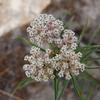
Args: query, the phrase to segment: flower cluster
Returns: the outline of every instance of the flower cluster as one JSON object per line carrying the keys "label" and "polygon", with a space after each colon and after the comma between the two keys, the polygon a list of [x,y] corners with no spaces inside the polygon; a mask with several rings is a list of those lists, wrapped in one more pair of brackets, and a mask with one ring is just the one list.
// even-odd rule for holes
{"label": "flower cluster", "polygon": [[69,79],[67,80],[71,79],[71,74],[78,75],[79,75],[80,70],[82,72],[83,72],[85,68],[85,65],[80,63],[79,61],[81,56],[83,55],[79,52],[78,53],[74,53],[76,52],[71,49],[68,50],[66,45],[63,45],[63,46],[60,51],[60,53],[56,55],[56,56],[52,58],[52,65],[54,69],[58,72],[58,76],[61,77],[65,77],[65,79]]}
{"label": "flower cluster", "polygon": [[32,47],[30,51],[30,56],[26,55],[24,59],[25,60],[29,62],[31,64],[26,64],[23,66],[23,70],[24,69],[27,76],[28,77],[30,77],[38,81],[42,80],[47,81],[49,79],[53,79],[54,78],[52,66],[50,65],[49,56],[49,51],[48,53],[49,49],[46,50],[46,52],[41,51],[40,48],[34,47]]}
{"label": "flower cluster", "polygon": [[55,19],[52,15],[42,14],[41,15],[34,19],[35,20],[31,22],[30,27],[27,28],[27,32],[29,32],[30,40],[38,45],[38,46],[47,48],[48,47],[48,43],[53,43],[53,42],[59,46],[61,40],[60,37],[60,33],[64,30],[63,23],[62,21],[58,20]]}
{"label": "flower cluster", "polygon": [[[70,30],[66,29],[64,29],[63,24],[63,22],[59,20],[56,20],[52,15],[42,14],[36,18],[32,21],[30,25],[27,29],[27,31],[29,34],[31,42],[35,43],[38,46],[36,47],[32,47],[30,51],[30,55],[26,55],[24,59],[25,60],[29,62],[29,63],[24,65],[23,68],[24,69],[27,76],[28,77],[30,77],[36,80],[37,81],[47,81],[50,79],[54,79],[55,77],[55,73],[56,71],[56,75],[60,77],[64,77],[68,80],[71,79],[71,74],[75,75],[79,75],[79,73],[84,71],[85,69],[85,65],[81,63],[80,64],[80,59],[82,56],[81,52],[76,53],[75,50],[77,46],[77,37],[76,37],[74,32]],[[44,50],[43,52],[40,48],[43,48]]]}

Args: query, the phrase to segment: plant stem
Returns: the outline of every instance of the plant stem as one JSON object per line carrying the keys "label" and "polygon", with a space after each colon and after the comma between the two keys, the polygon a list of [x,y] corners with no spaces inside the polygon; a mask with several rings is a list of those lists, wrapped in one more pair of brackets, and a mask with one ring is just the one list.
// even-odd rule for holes
{"label": "plant stem", "polygon": [[76,78],[71,74],[72,78],[72,82],[77,95],[79,96],[79,100],[84,100],[83,95],[82,97],[82,92],[80,88],[78,83],[77,82]]}
{"label": "plant stem", "polygon": [[65,80],[63,80],[64,82],[63,86],[58,96],[57,100],[60,100],[62,95],[63,95],[65,89],[68,85],[69,81]]}
{"label": "plant stem", "polygon": [[[57,95],[58,97],[59,87],[59,81],[60,81],[58,77],[56,79],[56,89]],[[57,98],[57,100],[58,100],[58,99]]]}
{"label": "plant stem", "polygon": [[54,81],[54,100],[57,100],[57,81],[55,76]]}

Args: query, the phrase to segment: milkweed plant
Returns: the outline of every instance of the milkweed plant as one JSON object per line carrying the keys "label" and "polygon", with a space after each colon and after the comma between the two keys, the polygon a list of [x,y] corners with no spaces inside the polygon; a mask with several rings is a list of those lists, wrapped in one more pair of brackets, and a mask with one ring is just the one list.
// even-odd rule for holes
{"label": "milkweed plant", "polygon": [[[93,67],[87,67],[87,66],[86,62],[88,57],[86,56],[91,53],[92,53],[92,50],[100,50],[100,46],[98,45],[88,45],[81,47],[80,48],[79,41],[79,40],[73,31],[65,28],[63,22],[58,19],[56,19],[53,15],[47,14],[41,14],[35,18],[33,19],[35,20],[31,21],[30,25],[27,29],[31,45],[31,48],[29,54],[24,57],[24,59],[27,63],[23,65],[23,69],[25,72],[26,76],[32,80],[34,80],[40,82],[46,82],[51,80],[53,82],[54,94],[54,100],[61,100],[63,94],[65,89],[71,81],[76,93],[79,97],[80,100],[87,100],[85,95],[84,97],[83,94],[79,86],[77,79],[81,79],[77,77],[80,77],[82,73],[87,74],[88,74],[87,69],[93,69]],[[88,53],[86,51],[87,49]]]}

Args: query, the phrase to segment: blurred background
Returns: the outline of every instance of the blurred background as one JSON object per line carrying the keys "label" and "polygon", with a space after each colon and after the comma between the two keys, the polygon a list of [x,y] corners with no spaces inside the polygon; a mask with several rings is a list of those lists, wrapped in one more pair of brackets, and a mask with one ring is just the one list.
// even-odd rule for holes
{"label": "blurred background", "polygon": [[[100,0],[0,0],[0,100],[53,100],[53,90],[51,86],[51,82],[46,83],[40,82],[42,83],[33,82],[22,89],[19,89],[13,96],[12,93],[15,89],[18,83],[22,80],[26,78],[26,77],[22,68],[23,64],[25,63],[23,59],[24,57],[28,52],[30,48],[28,45],[21,41],[17,38],[18,36],[25,37],[28,39],[28,35],[26,32],[26,28],[29,24],[30,21],[36,16],[40,14],[41,13],[47,13],[52,14],[57,18],[61,19],[64,23],[66,28],[67,28],[71,29],[77,33],[76,35],[79,36],[82,31],[85,33],[83,38],[82,39],[81,45],[84,45],[88,43],[95,44],[100,44]],[[64,96],[62,100],[76,100],[75,95],[72,89],[73,88],[70,84],[69,86],[65,91],[65,92]],[[95,89],[91,100],[100,100],[100,87],[99,89]],[[92,75],[95,77],[100,79],[100,70],[91,70]],[[98,61],[92,61],[92,65],[95,66],[100,65],[100,60]],[[92,58],[99,57],[100,55],[96,54],[98,53],[93,53],[91,56]],[[86,86],[88,90],[87,84],[90,85],[88,81],[85,85],[87,85]]]}

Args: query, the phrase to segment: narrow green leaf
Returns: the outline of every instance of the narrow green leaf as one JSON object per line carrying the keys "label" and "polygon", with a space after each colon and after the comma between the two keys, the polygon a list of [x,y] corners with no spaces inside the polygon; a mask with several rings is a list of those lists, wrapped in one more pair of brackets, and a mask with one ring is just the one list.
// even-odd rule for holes
{"label": "narrow green leaf", "polygon": [[86,28],[86,26],[85,26],[82,31],[79,38],[78,43],[79,46],[80,44],[80,43],[83,38],[85,34]]}
{"label": "narrow green leaf", "polygon": [[87,62],[89,57],[90,57],[91,53],[96,51],[100,51],[100,45],[89,45],[82,47],[78,47],[76,51],[77,52],[81,52],[83,55],[81,59],[81,62]]}
{"label": "narrow green leaf", "polygon": [[86,97],[85,96],[85,100],[91,100],[91,98],[93,94],[93,90],[94,89],[90,88],[88,93]]}
{"label": "narrow green leaf", "polygon": [[29,84],[33,82],[33,79],[29,78],[27,78],[23,80],[18,83],[18,84],[12,93],[13,94],[15,94],[16,91],[25,87]]}
{"label": "narrow green leaf", "polygon": [[16,39],[23,42],[28,45],[31,46],[37,47],[41,49],[41,50],[45,52],[45,49],[42,48],[33,43],[25,38],[21,36],[18,36]]}
{"label": "narrow green leaf", "polygon": [[90,52],[86,53],[87,54],[83,56],[81,60],[81,62],[88,62],[89,60],[87,59],[89,59],[92,52],[91,50]]}
{"label": "narrow green leaf", "polygon": [[100,67],[86,67],[86,69],[100,69]]}
{"label": "narrow green leaf", "polygon": [[89,50],[96,52],[94,51],[100,51],[100,45],[87,45],[83,47],[78,47],[76,51],[77,52],[81,51],[82,52],[84,53]]}
{"label": "narrow green leaf", "polygon": [[93,34],[88,44],[89,46],[91,44],[93,39],[94,39],[96,35],[100,33],[100,28],[97,28],[95,32]]}
{"label": "narrow green leaf", "polygon": [[67,23],[65,23],[64,28],[69,28],[70,25],[74,23],[73,19],[74,21],[74,17],[71,17]]}
{"label": "narrow green leaf", "polygon": [[100,57],[96,57],[98,58],[94,58],[91,60],[100,60]]}
{"label": "narrow green leaf", "polygon": [[94,57],[96,58],[92,57],[88,57],[89,62],[97,61],[100,60],[100,57]]}
{"label": "narrow green leaf", "polygon": [[76,79],[75,76],[74,77],[71,73],[72,78],[73,79],[71,79],[75,90],[77,95],[79,96],[80,100],[84,100],[82,93],[82,92]]}
{"label": "narrow green leaf", "polygon": [[84,75],[86,75],[84,77],[92,81],[92,84],[96,87],[100,88],[100,80],[96,78],[95,78],[90,74],[86,71],[84,71]]}

